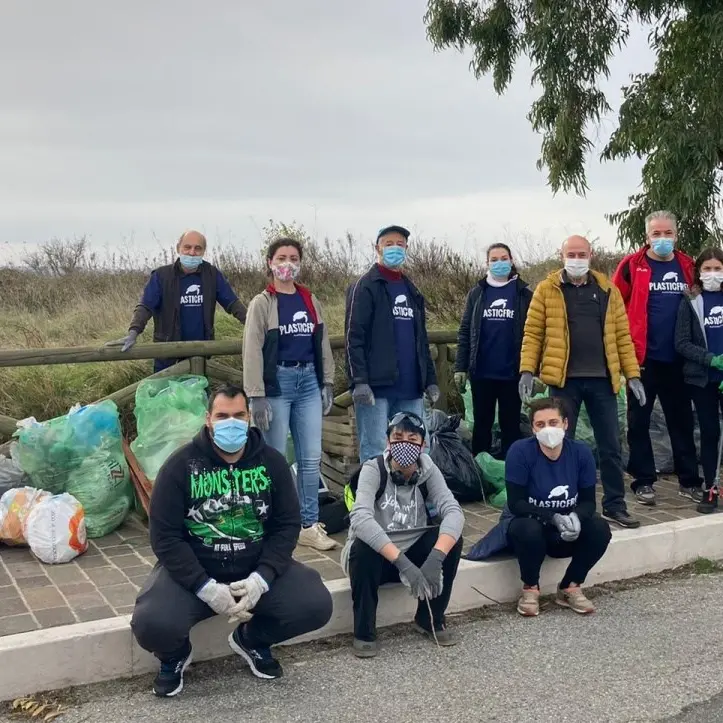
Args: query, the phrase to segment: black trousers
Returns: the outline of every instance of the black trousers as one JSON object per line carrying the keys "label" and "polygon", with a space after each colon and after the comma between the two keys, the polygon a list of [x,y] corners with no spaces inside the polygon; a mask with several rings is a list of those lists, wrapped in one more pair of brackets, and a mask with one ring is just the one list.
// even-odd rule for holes
{"label": "black trousers", "polygon": [[688,389],[693,401],[698,418],[700,433],[700,459],[703,470],[705,487],[709,488],[718,485],[718,448],[720,440],[720,414],[723,409],[723,398],[718,390],[718,382],[713,382],[702,388],[690,385]]}
{"label": "black trousers", "polygon": [[642,408],[633,395],[628,393],[628,432],[629,458],[627,471],[633,478],[632,489],[635,490],[642,486],[653,486],[657,479],[657,475],[649,428],[654,402],[659,397],[671,443],[675,472],[682,487],[693,487],[701,485],[693,432],[694,421],[689,390],[684,383],[681,363],[667,363],[647,360],[641,370],[641,378],[646,394],[646,405]]}
{"label": "black trousers", "polygon": [[[293,560],[286,572],[275,580],[254,609],[252,619],[245,624],[244,635],[246,641],[253,647],[267,647],[323,627],[332,615],[332,600],[330,594],[316,571]],[[196,624],[214,615],[213,611],[193,593],[177,584],[163,567],[157,563],[139,594],[131,621],[131,628],[140,646],[162,660],[176,659],[188,649],[190,629]]]}
{"label": "black trousers", "polygon": [[[381,584],[400,581],[397,569],[389,562],[365,543],[358,539],[351,546],[349,561],[349,572],[353,605],[354,625],[354,637],[360,640],[373,642],[376,638],[376,617],[378,601],[378,589]],[[435,630],[440,629],[444,622],[444,614],[449,602],[461,555],[463,542],[461,537],[443,561],[443,591],[439,596],[429,601]],[[418,566],[423,564],[438,539],[438,530],[430,529],[405,553],[411,562]],[[415,620],[422,627],[431,630],[432,626],[426,601],[422,600],[418,604]]]}
{"label": "black trousers", "polygon": [[470,384],[473,404],[474,424],[472,443],[472,451],[474,455],[490,451],[492,440],[492,429],[494,422],[496,409],[499,404],[499,412],[498,417],[501,434],[501,458],[504,459],[511,444],[521,438],[520,423],[521,402],[518,389],[518,378],[512,380],[470,379]]}
{"label": "black trousers", "polygon": [[549,387],[550,396],[561,398],[564,402],[568,415],[568,435],[574,439],[581,405],[585,405],[596,442],[603,493],[602,505],[605,512],[621,511],[626,509],[620,438],[620,427],[617,414],[617,399],[609,378],[570,378],[564,387]]}
{"label": "black trousers", "polygon": [[576,542],[563,542],[554,525],[545,525],[536,519],[517,517],[511,522],[508,531],[508,542],[518,560],[522,583],[528,586],[539,585],[540,570],[546,555],[555,558],[572,557],[571,561],[560,584],[560,588],[565,588],[574,583],[581,585],[592,568],[603,556],[611,540],[611,533],[608,523],[596,514],[591,517],[581,521],[581,532]]}

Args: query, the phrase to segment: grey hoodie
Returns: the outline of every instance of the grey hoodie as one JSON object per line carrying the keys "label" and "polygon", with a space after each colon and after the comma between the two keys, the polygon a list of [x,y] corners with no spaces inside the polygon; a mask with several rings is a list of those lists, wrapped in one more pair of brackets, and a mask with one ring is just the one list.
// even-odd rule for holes
{"label": "grey hoodie", "polygon": [[[381,483],[377,459],[367,460],[361,469],[355,501],[350,514],[350,527],[347,541],[341,554],[341,564],[347,573],[349,553],[353,542],[358,538],[378,552],[388,543],[393,542],[402,552],[406,552],[430,527],[427,515],[427,507],[441,520],[438,533],[451,535],[455,540],[460,538],[464,524],[464,516],[460,506],[451,493],[439,469],[427,454],[421,454],[418,482],[414,485],[399,485],[392,482],[388,455],[384,455],[388,474],[386,487],[379,500],[374,499]],[[426,504],[418,485],[425,481],[428,493]]]}

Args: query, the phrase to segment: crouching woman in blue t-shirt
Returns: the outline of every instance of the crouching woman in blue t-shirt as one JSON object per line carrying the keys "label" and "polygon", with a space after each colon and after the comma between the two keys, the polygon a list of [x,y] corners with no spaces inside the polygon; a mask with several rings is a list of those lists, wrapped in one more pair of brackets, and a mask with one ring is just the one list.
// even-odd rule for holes
{"label": "crouching woman in blue t-shirt", "polygon": [[547,398],[531,401],[529,415],[534,437],[515,442],[508,452],[505,469],[508,506],[514,516],[507,531],[507,541],[518,559],[523,587],[517,610],[522,616],[537,616],[539,612],[539,579],[541,566],[546,555],[557,558],[572,557],[571,561],[558,587],[556,602],[581,614],[594,613],[594,607],[580,588],[591,568],[603,557],[611,538],[609,526],[595,511],[596,468],[592,452],[585,444],[565,437],[568,421],[560,399]]}

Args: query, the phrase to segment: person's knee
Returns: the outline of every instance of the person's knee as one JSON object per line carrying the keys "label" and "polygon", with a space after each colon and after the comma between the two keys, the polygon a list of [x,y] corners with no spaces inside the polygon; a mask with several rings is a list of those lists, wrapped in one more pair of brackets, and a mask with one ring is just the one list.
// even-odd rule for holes
{"label": "person's knee", "polygon": [[593,544],[604,549],[609,545],[612,535],[608,522],[598,515],[593,515],[592,517],[582,521],[581,526],[580,537],[585,540],[588,544]]}
{"label": "person's knee", "polygon": [[181,640],[187,636],[188,631],[179,626],[179,621],[173,619],[172,615],[165,614],[146,605],[137,604],[134,610],[131,621],[131,630],[141,648],[151,652],[156,652],[173,647],[176,641]]}
{"label": "person's knee", "polygon": [[306,567],[303,582],[299,587],[299,594],[294,603],[294,616],[298,619],[304,621],[307,631],[312,631],[321,628],[330,620],[333,610],[333,601],[330,593],[318,572]]}
{"label": "person's knee", "polygon": [[517,517],[511,521],[508,531],[508,536],[513,546],[516,544],[538,544],[544,547],[545,542],[543,526],[541,522],[532,518]]}

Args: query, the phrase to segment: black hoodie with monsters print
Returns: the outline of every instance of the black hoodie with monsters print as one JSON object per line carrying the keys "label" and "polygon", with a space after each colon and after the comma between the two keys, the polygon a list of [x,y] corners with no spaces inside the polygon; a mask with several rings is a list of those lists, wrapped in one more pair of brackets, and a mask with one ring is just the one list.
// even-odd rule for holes
{"label": "black hoodie with monsters print", "polygon": [[301,526],[298,499],[288,464],[281,454],[265,444],[258,429],[250,428],[243,456],[234,464],[227,463],[219,456],[211,441],[208,431],[204,426],[192,442],[177,450],[161,468],[154,484],[150,507],[150,535],[152,548],[160,563],[181,586],[196,593],[210,577],[226,583],[243,579],[255,570],[270,584],[288,568]]}

